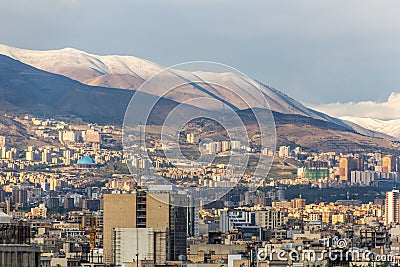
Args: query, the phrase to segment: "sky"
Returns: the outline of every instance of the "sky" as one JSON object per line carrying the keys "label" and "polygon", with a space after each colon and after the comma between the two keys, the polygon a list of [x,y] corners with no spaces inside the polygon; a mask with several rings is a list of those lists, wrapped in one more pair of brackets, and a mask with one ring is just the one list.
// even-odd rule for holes
{"label": "sky", "polygon": [[252,0],[245,1],[229,0],[41,0],[0,0],[0,43],[21,48],[46,50],[70,47],[101,55],[111,54],[132,55],[147,59],[166,66],[193,60],[206,60],[220,62],[231,66],[250,76],[282,91],[297,100],[323,111],[333,110],[332,105],[362,106],[367,101],[377,104],[373,107],[379,110],[380,104],[388,102],[390,94],[400,92],[400,1],[394,0]]}

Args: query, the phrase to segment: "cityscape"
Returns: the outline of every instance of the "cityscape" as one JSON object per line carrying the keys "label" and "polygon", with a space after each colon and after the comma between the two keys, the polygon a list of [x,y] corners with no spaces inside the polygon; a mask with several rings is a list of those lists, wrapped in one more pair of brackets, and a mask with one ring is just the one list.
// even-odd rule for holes
{"label": "cityscape", "polygon": [[[400,191],[394,189],[400,181],[400,156],[381,152],[347,153],[337,151],[309,152],[300,147],[280,146],[274,151],[250,151],[276,157],[269,177],[257,185],[257,190],[250,192],[246,181],[241,182],[232,177],[224,183],[222,176],[230,177],[224,170],[224,164],[211,165],[201,172],[182,172],[170,162],[158,159],[153,166],[166,178],[209,187],[237,185],[219,200],[205,205],[194,200],[190,195],[174,192],[171,187],[160,186],[140,187],[137,175],[129,174],[127,163],[144,172],[152,163],[139,158],[135,160],[123,154],[121,142],[121,127],[114,125],[100,125],[26,115],[11,118],[26,126],[36,143],[49,142],[53,145],[18,147],[11,144],[7,136],[1,136],[1,189],[0,193],[2,234],[2,264],[9,260],[7,252],[27,266],[159,266],[247,265],[278,266],[313,266],[355,266],[346,264],[363,264],[383,255],[384,264],[400,262],[399,248],[400,220]],[[250,150],[237,142],[219,141],[204,145],[205,153],[223,153],[229,150]],[[339,253],[348,254],[357,248],[359,253],[369,251],[368,258],[338,257]],[[197,141],[194,133],[187,133],[183,142],[189,145]],[[263,255],[275,250],[288,253],[295,251],[295,256],[285,258],[280,254]],[[324,252],[326,242],[333,243],[332,252]],[[366,187],[374,190],[367,193]],[[312,250],[315,254],[305,255]]]}
{"label": "cityscape", "polygon": [[0,80],[0,267],[370,267],[400,267],[400,94],[399,90],[400,2],[392,0],[371,1],[263,0],[246,1],[208,0],[199,1],[163,0],[140,1],[70,0],[0,1]]}

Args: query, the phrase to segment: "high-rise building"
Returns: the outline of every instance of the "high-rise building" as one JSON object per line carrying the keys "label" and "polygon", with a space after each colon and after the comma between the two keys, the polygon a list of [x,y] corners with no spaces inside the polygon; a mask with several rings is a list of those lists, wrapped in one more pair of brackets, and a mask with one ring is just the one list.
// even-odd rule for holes
{"label": "high-rise building", "polygon": [[306,201],[300,197],[301,198],[295,198],[291,200],[291,202],[292,208],[299,209],[304,209],[305,207]]}
{"label": "high-rise building", "polygon": [[14,188],[12,191],[12,198],[13,204],[17,204],[17,202],[20,206],[24,206],[27,204],[28,200],[28,194],[26,189],[22,189]]}
{"label": "high-rise building", "polygon": [[[130,229],[149,229],[145,232],[138,232],[134,230],[124,230],[138,238],[144,235],[155,235],[156,239],[166,235],[167,241],[164,249],[162,241],[157,248],[158,242],[154,243],[154,251],[160,251],[152,258],[146,260],[153,260],[154,263],[159,263],[161,259],[160,256],[165,254],[165,260],[178,260],[180,255],[186,255],[187,215],[187,209],[183,206],[187,201],[187,196],[182,194],[160,193],[147,193],[143,190],[138,190],[131,194],[108,194],[104,195],[104,229],[103,233],[104,261],[107,264],[116,264],[116,250],[125,252],[127,248],[115,247],[117,237],[121,236],[122,230],[117,230],[121,228]],[[139,252],[135,251],[134,246],[130,248],[132,254],[140,253],[140,248],[136,248]],[[137,255],[140,258],[145,255]]]}
{"label": "high-rise building", "polygon": [[37,161],[39,158],[39,153],[36,151],[27,151],[26,154],[26,160],[29,161]]}
{"label": "high-rise building", "polygon": [[222,151],[228,151],[230,148],[230,142],[228,141],[222,141],[221,143],[222,147]]}
{"label": "high-rise building", "polygon": [[385,213],[385,223],[386,225],[390,225],[392,223],[399,223],[400,221],[400,191],[398,190],[393,190],[389,192],[386,192]]}
{"label": "high-rise building", "polygon": [[59,134],[59,139],[61,143],[72,143],[78,141],[79,137],[77,133],[73,131],[60,131]]}
{"label": "high-rise building", "polygon": [[49,163],[51,162],[51,158],[50,160],[51,156],[49,150],[45,149],[42,153],[41,157],[41,161],[44,163]]}
{"label": "high-rise building", "polygon": [[211,143],[207,143],[205,146],[206,148],[206,153],[208,154],[212,154],[216,153],[216,147],[214,142],[209,142]]}
{"label": "high-rise building", "polygon": [[339,163],[339,172],[340,180],[343,181],[349,181],[351,176],[351,171],[357,170],[358,165],[358,160],[354,159],[351,157],[341,157]]}
{"label": "high-rise building", "polygon": [[278,154],[280,158],[288,158],[290,155],[290,146],[280,146],[279,148],[279,152]]}
{"label": "high-rise building", "polygon": [[7,156],[4,158],[11,159],[15,159],[17,158],[19,153],[17,149],[15,148],[11,148],[11,149],[7,151],[5,156]]}
{"label": "high-rise building", "polygon": [[4,147],[0,147],[1,151],[1,158],[5,159],[7,155],[8,149],[5,145]]}
{"label": "high-rise building", "polygon": [[5,147],[6,145],[6,138],[4,136],[0,136],[0,147]]}
{"label": "high-rise building", "polygon": [[396,158],[391,155],[387,155],[383,157],[382,162],[382,172],[384,172],[389,173],[387,172],[392,172],[396,171]]}
{"label": "high-rise building", "polygon": [[69,150],[65,150],[63,153],[64,160],[64,164],[66,165],[70,165],[71,163],[71,151]]}
{"label": "high-rise building", "polygon": [[255,216],[255,212],[251,211],[241,210],[232,210],[230,211],[226,210],[222,210],[220,213],[220,217],[219,228],[221,232],[228,232],[232,230],[232,229],[236,229],[247,226],[254,226],[256,222]]}
{"label": "high-rise building", "polygon": [[64,200],[64,209],[73,209],[74,207],[74,198],[69,197],[65,197]]}
{"label": "high-rise building", "polygon": [[99,132],[94,130],[88,130],[82,133],[82,135],[83,141],[89,143],[101,143],[101,136]]}
{"label": "high-rise building", "polygon": [[193,133],[189,133],[186,135],[186,139],[188,143],[194,143],[194,134]]}
{"label": "high-rise building", "polygon": [[117,266],[126,266],[125,263],[130,263],[134,260],[143,261],[150,261],[154,264],[150,265],[152,266],[165,264],[167,256],[167,246],[168,240],[166,231],[161,229],[145,228],[115,228],[113,231],[113,238],[115,241],[113,245],[114,253],[113,263]]}
{"label": "high-rise building", "polygon": [[200,234],[199,230],[200,216],[200,207],[197,205],[193,205],[188,208],[188,219],[187,221],[188,225],[188,229],[187,231],[189,236],[199,236]]}
{"label": "high-rise building", "polygon": [[256,225],[260,226],[264,228],[274,229],[278,228],[282,226],[284,222],[284,213],[283,211],[279,211],[272,208],[266,208],[268,209],[260,210],[255,212],[256,216],[255,218],[256,220]]}
{"label": "high-rise building", "polygon": [[236,140],[234,140],[230,142],[231,149],[234,150],[239,150],[241,148],[241,144],[240,141]]}

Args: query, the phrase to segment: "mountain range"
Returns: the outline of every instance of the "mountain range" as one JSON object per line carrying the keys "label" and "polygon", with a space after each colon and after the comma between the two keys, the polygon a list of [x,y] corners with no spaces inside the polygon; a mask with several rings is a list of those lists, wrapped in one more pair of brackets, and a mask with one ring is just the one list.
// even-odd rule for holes
{"label": "mountain range", "polygon": [[[65,76],[87,85],[123,89],[138,89],[141,84],[155,74],[159,73],[166,68],[159,65],[143,59],[131,56],[101,56],[95,55],[71,48],[67,48],[59,50],[41,51],[28,50],[20,49],[3,45],[0,45],[0,54],[4,55],[41,70]],[[189,77],[191,82],[187,87],[182,87],[175,93],[163,96],[175,101],[182,103],[188,98],[199,96],[203,96],[211,93],[223,98],[228,102],[239,109],[244,109],[249,108],[241,105],[240,100],[226,94],[219,88],[213,88],[202,85],[192,86],[195,81],[207,81],[212,80],[220,83],[243,95],[247,95],[249,92],[241,92],[248,87],[243,77],[233,73],[200,72],[192,73],[185,72],[185,77]],[[339,124],[346,127],[346,124],[335,118],[308,108],[299,102],[278,90],[268,86],[258,81],[252,80],[263,92],[265,97],[268,101],[271,110],[286,114],[295,114],[323,120]],[[251,103],[252,107],[265,105],[259,99],[255,99],[253,103]],[[169,77],[161,77],[164,83],[168,82]],[[160,92],[154,91],[149,93],[156,95],[160,95]],[[187,83],[187,80],[182,79],[182,83]]]}
{"label": "mountain range", "polygon": [[400,139],[400,119],[384,120],[377,119],[373,118],[357,117],[347,116],[343,116],[339,118],[342,119],[340,120],[351,122],[359,125],[365,128],[370,129],[376,132],[379,132],[387,134],[394,137],[398,139]]}
{"label": "mountain range", "polygon": [[[0,45],[0,112],[30,112],[42,115],[74,115],[89,121],[101,123],[121,123],[129,100],[142,83],[165,68],[146,60],[131,56],[99,56],[70,48],[58,50],[42,51],[25,50],[4,45]],[[253,79],[268,101],[270,108],[274,113],[278,131],[279,139],[282,143],[291,143],[311,148],[317,148],[316,139],[325,138],[334,143],[344,135],[351,147],[363,144],[389,149],[393,148],[393,142],[389,142],[394,138],[376,131],[369,130],[349,120],[335,118],[309,108],[278,90]],[[211,80],[216,81],[251,98],[252,93],[244,90],[246,81],[242,76],[234,73],[202,72],[190,72],[172,69],[170,72],[175,78],[185,74],[182,80],[183,86],[177,91],[162,96],[163,109],[169,110],[193,97],[204,96],[220,98],[237,110],[244,110],[248,108],[236,97],[227,93],[221,88],[198,82]],[[142,93],[150,99],[161,97],[162,91],[154,90]],[[318,138],[312,138],[313,134],[308,135],[300,134],[301,128],[306,133],[311,128],[320,133]],[[264,103],[254,98],[249,105],[253,107],[263,107]],[[168,76],[160,77],[168,84]],[[206,106],[199,106],[196,108],[211,108]]]}

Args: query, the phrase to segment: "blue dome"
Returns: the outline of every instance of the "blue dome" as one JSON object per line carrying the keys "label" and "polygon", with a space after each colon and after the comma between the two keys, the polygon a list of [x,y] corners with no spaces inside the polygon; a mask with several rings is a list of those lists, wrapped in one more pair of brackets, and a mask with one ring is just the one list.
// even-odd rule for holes
{"label": "blue dome", "polygon": [[82,157],[82,158],[78,160],[77,164],[96,164],[92,158],[87,156],[86,156]]}

